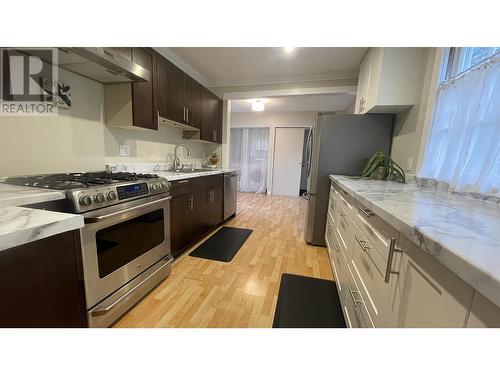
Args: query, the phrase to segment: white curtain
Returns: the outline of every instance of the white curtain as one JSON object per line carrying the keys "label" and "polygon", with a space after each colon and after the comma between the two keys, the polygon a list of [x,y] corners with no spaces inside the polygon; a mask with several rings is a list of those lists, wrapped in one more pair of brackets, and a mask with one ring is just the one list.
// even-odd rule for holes
{"label": "white curtain", "polygon": [[267,184],[268,149],[269,143],[269,128],[231,128],[230,151],[230,167],[239,170],[239,191],[244,192],[248,192],[265,193]]}
{"label": "white curtain", "polygon": [[475,193],[500,197],[500,58],[489,63],[464,73],[453,80],[444,83],[439,92],[436,110],[422,168],[418,176],[428,178],[448,183],[452,191]]}

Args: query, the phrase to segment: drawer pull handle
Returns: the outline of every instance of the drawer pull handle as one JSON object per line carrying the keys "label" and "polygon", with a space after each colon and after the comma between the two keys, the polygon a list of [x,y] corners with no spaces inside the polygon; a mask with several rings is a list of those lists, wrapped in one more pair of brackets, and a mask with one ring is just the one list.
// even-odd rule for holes
{"label": "drawer pull handle", "polygon": [[359,210],[364,214],[366,215],[364,216],[370,217],[374,215],[373,211],[372,211],[368,209],[362,208],[364,207],[359,207]]}
{"label": "drawer pull handle", "polygon": [[389,251],[386,269],[385,278],[385,283],[389,283],[391,273],[396,275],[400,273],[397,271],[393,271],[392,268],[393,257],[395,252],[400,253],[404,252],[396,248],[395,243],[395,239],[391,237]]}
{"label": "drawer pull handle", "polygon": [[370,249],[370,247],[365,245],[366,241],[360,240],[355,234],[355,238],[358,243],[362,249],[363,251],[368,252]]}
{"label": "drawer pull handle", "polygon": [[353,291],[350,286],[348,286],[348,290],[350,294],[351,298],[353,302],[356,307],[360,304],[364,302],[363,301],[356,298],[354,295],[355,294],[359,295],[360,293],[357,291]]}
{"label": "drawer pull handle", "polygon": [[174,183],[181,184],[189,182],[189,180],[183,180],[181,181],[177,181]]}

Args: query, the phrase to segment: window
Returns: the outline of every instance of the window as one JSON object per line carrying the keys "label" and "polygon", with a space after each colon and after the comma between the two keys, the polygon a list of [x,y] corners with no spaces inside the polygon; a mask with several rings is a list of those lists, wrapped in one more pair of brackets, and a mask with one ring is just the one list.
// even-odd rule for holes
{"label": "window", "polygon": [[239,170],[239,191],[244,192],[250,192],[265,193],[267,189],[267,175],[269,144],[269,128],[232,128],[230,134],[230,167]]}
{"label": "window", "polygon": [[500,47],[476,47],[474,48],[451,48],[444,61],[436,108],[422,167],[419,173],[420,177],[431,178],[449,184],[452,191],[476,193],[500,197]]}
{"label": "window", "polygon": [[447,58],[445,74],[444,79],[445,80],[449,79],[473,67],[478,65],[489,58],[500,52],[500,47],[475,47],[471,48],[450,48]]}

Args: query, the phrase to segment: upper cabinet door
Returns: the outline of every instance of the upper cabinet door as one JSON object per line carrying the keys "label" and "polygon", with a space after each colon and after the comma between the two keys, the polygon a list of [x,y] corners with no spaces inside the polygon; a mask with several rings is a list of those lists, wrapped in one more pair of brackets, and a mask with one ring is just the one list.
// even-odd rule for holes
{"label": "upper cabinet door", "polygon": [[[132,108],[133,126],[154,130],[158,130],[158,123],[155,92],[155,81],[154,78],[147,82],[132,82]],[[154,56],[152,52],[142,48],[132,48],[131,51],[132,60],[147,69],[151,70],[154,65]]]}
{"label": "upper cabinet door", "polygon": [[214,95],[215,99],[215,108],[213,129],[214,133],[214,141],[217,143],[221,144],[222,142],[222,128],[223,106],[223,102],[221,99]]}
{"label": "upper cabinet door", "polygon": [[355,113],[396,113],[415,104],[417,100],[417,95],[424,58],[423,48],[370,48],[361,63],[358,84]]}
{"label": "upper cabinet door", "polygon": [[209,142],[213,141],[212,127],[212,123],[213,119],[211,109],[211,93],[207,88],[202,88],[200,98],[201,96],[201,116],[202,114],[200,133],[200,139],[205,141],[209,141]]}
{"label": "upper cabinet door", "polygon": [[199,129],[201,128],[201,122],[202,118],[201,111],[202,106],[201,103],[202,86],[198,82],[188,75],[184,73],[184,99],[183,103],[186,112],[185,119],[184,123]]}
{"label": "upper cabinet door", "polygon": [[185,106],[183,105],[184,91],[184,72],[167,60],[161,57],[161,66],[158,71],[159,81],[161,85],[158,89],[158,93],[160,106],[160,112],[162,116],[170,120],[181,123],[185,123]]}
{"label": "upper cabinet door", "polygon": [[202,113],[202,126],[200,130],[200,139],[208,142],[221,143],[222,141],[222,100],[209,90],[205,88],[202,88],[201,99]]}

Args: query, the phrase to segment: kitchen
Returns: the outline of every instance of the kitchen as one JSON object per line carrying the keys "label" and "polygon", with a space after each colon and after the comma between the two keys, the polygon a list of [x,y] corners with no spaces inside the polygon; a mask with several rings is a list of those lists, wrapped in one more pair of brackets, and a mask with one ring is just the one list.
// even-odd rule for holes
{"label": "kitchen", "polygon": [[498,159],[500,120],[497,101],[500,47],[493,43],[453,47],[394,47],[390,46],[354,47],[149,47],[147,42],[129,47],[121,41],[120,46],[66,47],[77,42],[35,47],[17,47],[11,42],[1,49],[2,97],[0,123],[0,328],[91,328],[89,332],[126,332],[125,328],[318,328],[343,338],[354,328],[464,328],[500,328],[500,259],[497,251],[500,231]]}

